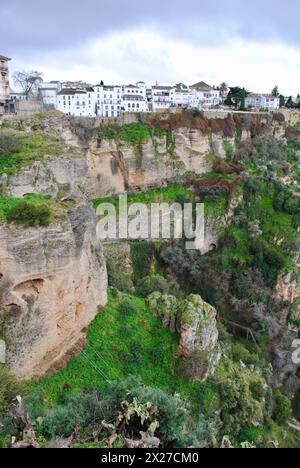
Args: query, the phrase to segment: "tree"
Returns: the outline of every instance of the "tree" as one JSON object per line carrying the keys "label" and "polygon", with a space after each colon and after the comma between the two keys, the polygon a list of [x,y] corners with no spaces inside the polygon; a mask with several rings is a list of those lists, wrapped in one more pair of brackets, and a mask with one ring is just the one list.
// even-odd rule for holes
{"label": "tree", "polygon": [[219,87],[220,90],[223,91],[227,91],[228,87],[228,86],[226,82],[222,82]]}
{"label": "tree", "polygon": [[41,72],[35,71],[23,71],[21,72],[16,72],[13,77],[14,82],[16,86],[19,86],[27,97],[33,94],[37,90],[38,86],[43,80],[42,76],[43,76]]}
{"label": "tree", "polygon": [[279,87],[276,85],[272,91],[272,96],[277,97],[275,98],[279,97]]}
{"label": "tree", "polygon": [[286,107],[289,108],[294,108],[295,106],[292,96],[290,96],[287,101],[286,103]]}
{"label": "tree", "polygon": [[245,110],[245,102],[246,98],[249,94],[249,93],[245,88],[235,87],[231,87],[227,98],[225,102],[226,105],[233,106],[237,109]]}
{"label": "tree", "polygon": [[285,107],[285,98],[282,94],[279,96],[280,102],[280,107]]}

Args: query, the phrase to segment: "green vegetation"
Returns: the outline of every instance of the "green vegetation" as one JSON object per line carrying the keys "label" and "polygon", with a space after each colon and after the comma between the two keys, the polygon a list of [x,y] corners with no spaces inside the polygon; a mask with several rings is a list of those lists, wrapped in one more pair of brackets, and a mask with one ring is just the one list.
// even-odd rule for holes
{"label": "green vegetation", "polygon": [[[150,190],[146,192],[139,193],[132,195],[128,195],[128,206],[129,206],[135,203],[146,203],[144,204],[161,203],[186,202],[186,203],[194,201],[194,194],[192,190],[186,188],[181,185],[174,184],[164,188],[159,188]],[[119,201],[119,197],[115,196],[102,199],[93,200],[93,205],[96,209],[100,204],[105,203],[111,203],[117,207]]]}
{"label": "green vegetation", "polygon": [[5,128],[0,130],[0,174],[13,174],[19,172],[21,168],[32,164],[37,160],[41,159],[45,155],[60,155],[63,151],[63,147],[60,141],[47,135],[42,132],[25,132]]}
{"label": "green vegetation", "polygon": [[[299,199],[293,185],[287,189],[282,177],[299,178],[298,162],[291,141],[288,146],[268,137],[255,137],[252,142],[242,142],[235,153],[230,142],[223,144],[228,160],[214,166],[214,172],[201,176],[186,173],[186,179],[193,189],[177,184],[128,196],[128,203],[169,203],[204,202],[206,211],[219,238],[218,247],[206,255],[185,249],[182,242],[156,243],[139,242],[130,244],[130,271],[120,269],[120,264],[128,259],[110,257],[107,263],[110,284],[108,305],[94,320],[88,331],[88,345],[66,367],[52,376],[31,383],[25,387],[11,377],[4,366],[0,367],[0,445],[6,445],[8,436],[20,436],[23,426],[16,416],[12,403],[17,393],[25,394],[24,404],[42,446],[47,447],[50,439],[58,437],[68,438],[76,432],[75,447],[124,447],[124,438],[136,440],[141,431],[149,437],[159,437],[162,447],[220,447],[224,440],[236,447],[295,447],[300,445],[299,436],[287,427],[293,415],[290,393],[286,387],[274,388],[272,382],[276,380],[276,368],[270,364],[270,356],[280,345],[269,336],[269,323],[279,323],[293,308],[275,294],[279,276],[288,272],[299,274],[294,257],[299,250]],[[182,361],[178,354],[179,336],[163,326],[157,318],[158,312],[173,313],[177,299],[184,299],[190,293],[199,294],[217,309],[222,359],[214,375],[203,383],[184,380],[181,371]],[[174,130],[186,119],[192,119],[194,127],[209,131],[214,124],[214,130],[231,134],[236,124],[233,120],[209,123],[197,113],[160,120],[123,126],[109,125],[100,127],[97,137],[115,140],[119,146],[128,144],[136,148],[149,139],[166,137],[166,150],[171,156],[174,152]],[[63,215],[63,205],[49,197],[30,196],[23,199],[0,199],[0,221],[16,222],[27,226],[46,225]],[[20,130],[19,141],[22,148],[12,149],[5,139],[1,157],[16,170],[16,158],[20,158],[20,165],[42,155],[45,147],[38,137],[30,143]],[[145,299],[152,293],[173,294],[169,311],[163,301],[160,310]],[[222,221],[234,197],[238,201],[232,221],[226,225]],[[95,209],[101,203],[110,202],[118,206],[117,196],[93,201]],[[300,416],[299,394],[293,402],[294,414]],[[244,94],[240,96],[235,97],[237,106],[243,105]],[[290,316],[289,321],[295,326],[300,324]],[[245,166],[247,173],[241,175],[241,167]],[[251,126],[253,137],[257,129]]]}
{"label": "green vegetation", "polygon": [[91,386],[95,388],[102,388],[108,380],[125,380],[128,375],[139,376],[146,385],[168,389],[173,392],[180,391],[184,394],[191,393],[195,396],[200,389],[198,384],[181,381],[176,375],[177,363],[174,357],[178,344],[177,337],[161,327],[160,322],[151,315],[143,299],[118,293],[111,289],[109,303],[104,312],[97,317],[91,326],[88,335],[89,345],[79,357],[74,359],[67,368],[60,371],[53,377],[41,381],[34,385],[38,390],[42,390],[46,398],[52,402],[57,402],[68,393],[72,393]]}
{"label": "green vegetation", "polygon": [[10,129],[4,129],[0,130],[0,155],[7,158],[8,157],[15,153],[17,153],[21,151],[21,143],[18,134],[14,131]]}
{"label": "green vegetation", "polygon": [[44,204],[38,205],[33,204],[27,201],[21,201],[17,206],[12,208],[7,211],[6,218],[9,223],[14,223],[28,227],[45,226],[43,227],[49,226],[51,219],[51,210],[49,206]]}
{"label": "green vegetation", "polygon": [[30,195],[22,199],[14,198],[0,198],[0,223],[7,222],[16,222],[16,223],[27,227],[32,226],[48,226],[53,221],[64,221],[66,217],[63,205],[59,202],[49,196]]}
{"label": "green vegetation", "polygon": [[[0,415],[4,416],[8,414],[10,410],[11,406],[15,399],[17,395],[26,394],[28,389],[26,384],[19,381],[14,377],[10,373],[4,364],[0,364],[0,381],[1,385],[0,390]],[[0,427],[0,436],[1,434],[1,425]]]}
{"label": "green vegetation", "polygon": [[102,125],[99,129],[98,133],[98,137],[101,139],[115,140],[119,144],[125,143],[134,146],[138,144],[146,141],[150,139],[151,135],[148,127],[146,124],[138,123],[136,124],[130,124],[122,126],[122,127],[116,124],[114,125]]}

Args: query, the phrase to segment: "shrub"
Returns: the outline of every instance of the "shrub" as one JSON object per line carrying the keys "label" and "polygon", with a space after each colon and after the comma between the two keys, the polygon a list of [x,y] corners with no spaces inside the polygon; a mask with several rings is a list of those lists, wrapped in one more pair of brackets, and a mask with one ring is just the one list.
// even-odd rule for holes
{"label": "shrub", "polygon": [[160,275],[151,275],[144,278],[138,282],[137,289],[138,293],[143,297],[147,297],[154,292],[159,292],[169,294],[178,294],[180,289],[178,285],[175,281],[169,281]]}
{"label": "shrub", "polygon": [[134,289],[133,283],[132,282],[130,278],[124,274],[116,264],[112,260],[108,258],[107,260],[107,264],[108,280],[110,286],[120,291],[128,294],[133,293]]}
{"label": "shrub", "polygon": [[12,404],[16,397],[16,396],[24,394],[26,391],[26,385],[17,380],[9,371],[6,366],[0,364],[0,413],[1,415],[5,414],[9,411]]}
{"label": "shrub", "polygon": [[296,215],[300,210],[300,199],[292,194],[289,190],[285,189],[282,189],[277,191],[274,198],[274,207],[276,210],[285,212],[291,215]]}
{"label": "shrub", "polygon": [[128,316],[133,314],[135,313],[135,309],[133,305],[128,300],[124,300],[126,301],[122,302],[119,308],[119,311],[122,318],[123,319],[125,320]]}
{"label": "shrub", "polygon": [[6,218],[9,223],[15,222],[18,224],[23,225],[27,227],[42,226],[49,226],[51,219],[51,211],[50,207],[44,204],[37,205],[24,201],[19,203],[16,207],[9,209],[6,214]]}
{"label": "shrub", "polygon": [[17,133],[11,129],[1,129],[0,132],[0,157],[8,157],[15,153],[17,153],[21,151],[22,147],[21,148],[21,143],[19,137]]}
{"label": "shrub", "polygon": [[280,390],[273,390],[273,395],[276,407],[274,413],[274,417],[277,422],[282,425],[286,425],[291,418],[292,416],[291,403],[287,396],[283,394]]}
{"label": "shrub", "polygon": [[222,404],[221,420],[223,424],[222,432],[225,434],[234,434],[238,435],[244,427],[251,427],[254,421],[263,421],[266,414],[266,403],[265,399],[266,393],[266,381],[258,374],[253,372],[247,368],[241,368],[240,364],[236,364],[228,361],[225,369],[216,378],[218,388]]}
{"label": "shrub", "polygon": [[[141,410],[144,405],[157,407],[157,417],[160,426],[156,431],[155,435],[160,438],[162,447],[187,445],[191,442],[186,436],[189,423],[188,405],[177,395],[173,395],[163,390],[146,387],[138,380],[132,378],[126,381],[109,383],[104,389],[74,396],[69,396],[64,404],[45,414],[38,429],[38,433],[47,437],[69,437],[73,432],[75,428],[93,440],[93,433],[101,427],[101,422],[104,420],[114,424],[117,415],[122,413],[121,404],[123,409],[125,401],[130,405],[137,401]],[[202,427],[198,429],[198,438],[201,434],[208,438],[208,428],[204,429],[204,422],[202,419]],[[132,434],[125,424],[123,436],[130,438]],[[144,426],[139,425],[138,430],[144,430]],[[136,418],[135,423],[140,424]],[[103,436],[107,435],[104,431]]]}

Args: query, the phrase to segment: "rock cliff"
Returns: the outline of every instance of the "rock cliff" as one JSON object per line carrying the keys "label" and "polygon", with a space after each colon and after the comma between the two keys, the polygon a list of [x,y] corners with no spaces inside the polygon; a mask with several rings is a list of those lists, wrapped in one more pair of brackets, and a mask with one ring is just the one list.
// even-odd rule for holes
{"label": "rock cliff", "polygon": [[21,378],[39,377],[52,372],[65,364],[70,356],[79,352],[85,343],[86,328],[107,301],[107,280],[106,267],[101,245],[96,241],[94,215],[89,206],[83,203],[67,212],[67,221],[62,224],[55,223],[46,228],[23,229],[14,225],[1,225],[0,230],[0,313],[2,333],[6,343],[6,359],[13,373]]}
{"label": "rock cliff", "polygon": [[173,332],[177,331],[179,335],[179,355],[181,359],[181,372],[184,378],[195,381],[206,381],[208,377],[213,374],[221,358],[221,352],[218,340],[219,336],[216,319],[217,312],[212,306],[204,302],[199,295],[190,295],[183,301],[178,301],[174,296],[163,294],[159,292],[154,292],[148,297],[147,302],[151,310],[161,322],[164,327],[169,329]]}
{"label": "rock cliff", "polygon": [[99,136],[99,128],[100,122],[84,120],[77,122],[66,117],[43,119],[36,130],[37,125],[35,121],[26,120],[26,134],[37,131],[58,139],[64,144],[60,156],[54,156],[45,154],[38,156],[37,160],[20,169],[17,173],[3,174],[0,178],[0,189],[4,196],[15,197],[21,197],[27,194],[46,194],[73,198],[77,196],[84,195],[91,199],[122,193],[127,190],[145,189],[163,184],[172,179],[188,172],[200,175],[212,171],[214,157],[226,158],[226,145],[234,146],[234,138],[225,137],[221,132],[213,133],[207,133],[199,129],[184,127],[175,129],[170,134],[154,135],[137,143],[116,140],[108,135],[103,138]]}

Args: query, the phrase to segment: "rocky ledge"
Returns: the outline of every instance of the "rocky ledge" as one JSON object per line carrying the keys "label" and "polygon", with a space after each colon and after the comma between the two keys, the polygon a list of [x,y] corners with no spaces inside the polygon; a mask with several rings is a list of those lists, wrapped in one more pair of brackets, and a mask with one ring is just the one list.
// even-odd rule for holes
{"label": "rocky ledge", "polygon": [[85,342],[86,329],[101,308],[105,306],[107,301],[107,273],[101,245],[97,242],[95,232],[96,220],[90,206],[84,203],[67,211],[67,218],[65,222],[52,224],[47,228],[21,228],[14,225],[4,225],[0,227],[0,312],[1,334],[6,344],[6,360],[14,374],[21,378],[36,378],[53,372],[66,364],[69,357],[80,352]]}

